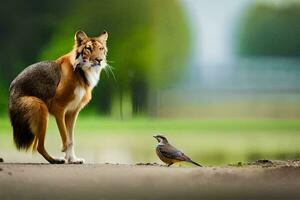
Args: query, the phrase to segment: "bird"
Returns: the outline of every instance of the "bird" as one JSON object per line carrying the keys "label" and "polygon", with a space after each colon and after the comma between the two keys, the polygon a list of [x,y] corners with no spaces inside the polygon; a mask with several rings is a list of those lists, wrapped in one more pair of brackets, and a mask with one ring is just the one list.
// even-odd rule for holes
{"label": "bird", "polygon": [[195,162],[187,156],[182,152],[177,149],[169,143],[166,137],[161,135],[156,135],[152,137],[157,138],[158,144],[156,148],[156,153],[161,160],[162,161],[168,165],[168,167],[175,163],[184,161],[187,162],[191,163],[197,166],[201,167],[203,166]]}

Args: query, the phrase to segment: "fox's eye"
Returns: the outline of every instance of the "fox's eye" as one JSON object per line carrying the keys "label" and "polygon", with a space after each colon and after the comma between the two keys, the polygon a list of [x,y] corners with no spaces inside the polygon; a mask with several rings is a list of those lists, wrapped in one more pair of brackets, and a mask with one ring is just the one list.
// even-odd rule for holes
{"label": "fox's eye", "polygon": [[92,50],[92,48],[91,47],[87,47],[85,48],[91,52]]}
{"label": "fox's eye", "polygon": [[104,49],[104,47],[100,47],[100,50],[103,51]]}

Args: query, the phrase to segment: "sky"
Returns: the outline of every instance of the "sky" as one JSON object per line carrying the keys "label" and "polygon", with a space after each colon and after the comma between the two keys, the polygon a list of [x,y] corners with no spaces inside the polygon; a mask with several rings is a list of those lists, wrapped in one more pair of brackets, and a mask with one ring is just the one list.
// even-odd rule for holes
{"label": "sky", "polygon": [[195,57],[200,59],[203,65],[217,65],[221,63],[228,62],[232,59],[233,55],[232,47],[233,47],[232,34],[236,24],[238,23],[238,17],[242,11],[249,1],[247,0],[229,0],[225,1],[215,0],[183,0],[182,3],[184,4],[189,17],[190,23],[193,28],[193,35],[195,43],[194,44]]}

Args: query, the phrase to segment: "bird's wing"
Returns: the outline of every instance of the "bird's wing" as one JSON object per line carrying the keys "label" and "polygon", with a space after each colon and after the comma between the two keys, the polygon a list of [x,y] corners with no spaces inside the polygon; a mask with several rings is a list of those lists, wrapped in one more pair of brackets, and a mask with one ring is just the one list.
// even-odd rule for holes
{"label": "bird's wing", "polygon": [[165,145],[163,146],[158,147],[158,149],[162,155],[168,158],[182,161],[188,161],[191,159],[185,155],[185,154],[178,150],[174,147],[170,145]]}

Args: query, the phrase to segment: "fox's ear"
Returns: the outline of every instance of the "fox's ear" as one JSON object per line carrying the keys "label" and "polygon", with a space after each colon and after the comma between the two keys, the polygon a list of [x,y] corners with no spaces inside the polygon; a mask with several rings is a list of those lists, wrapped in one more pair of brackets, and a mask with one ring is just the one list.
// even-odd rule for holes
{"label": "fox's ear", "polygon": [[107,38],[108,40],[108,35],[107,31],[105,31],[98,37],[97,38],[98,40],[105,44],[106,44]]}
{"label": "fox's ear", "polygon": [[75,33],[75,37],[74,38],[77,45],[80,45],[84,39],[85,40],[88,36],[84,33],[86,32],[80,30]]}

